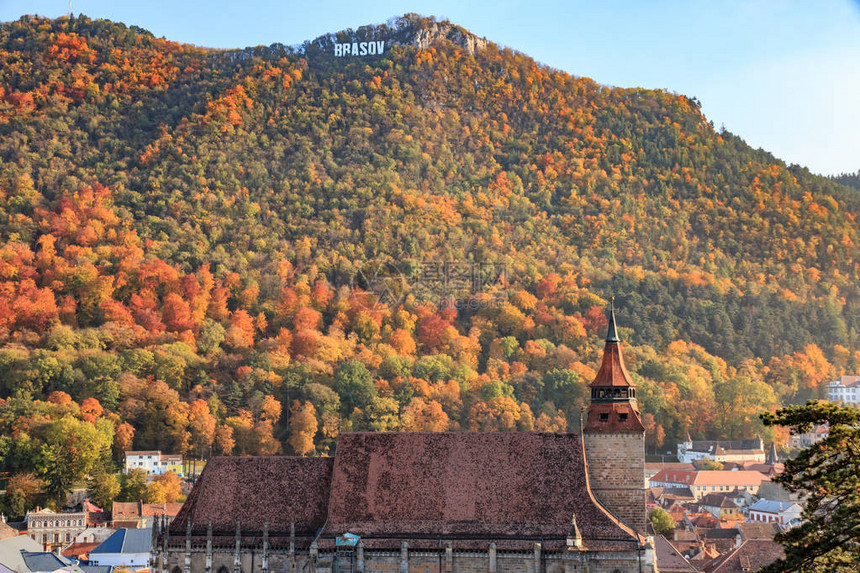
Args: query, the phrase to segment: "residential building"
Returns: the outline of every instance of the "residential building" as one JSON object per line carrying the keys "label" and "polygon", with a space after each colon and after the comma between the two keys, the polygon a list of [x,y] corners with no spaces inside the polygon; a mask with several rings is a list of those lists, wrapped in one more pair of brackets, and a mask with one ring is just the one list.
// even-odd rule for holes
{"label": "residential building", "polygon": [[140,569],[147,568],[152,548],[152,531],[143,529],[118,529],[106,540],[89,552],[89,562],[97,566],[111,566],[126,569],[133,571]]}
{"label": "residential building", "polygon": [[696,469],[692,463],[668,462],[647,462],[644,464],[645,474],[645,481],[646,487],[649,487],[649,479],[660,471],[666,469],[691,471]]}
{"label": "residential building", "polygon": [[700,501],[700,507],[705,511],[710,513],[720,520],[738,520],[744,517],[740,507],[734,500],[733,494],[710,493],[703,496]]}
{"label": "residential building", "polygon": [[793,502],[775,501],[764,499],[760,499],[749,507],[748,517],[750,521],[765,522],[770,522],[778,524],[785,527],[792,527],[798,524],[801,517],[802,507],[797,503]]}
{"label": "residential building", "polygon": [[812,427],[809,432],[799,433],[798,434],[792,433],[789,439],[789,447],[797,449],[807,448],[828,438],[829,432],[829,425],[825,424],[819,424]]}
{"label": "residential building", "polygon": [[68,512],[58,513],[46,508],[40,508],[35,511],[31,511],[26,514],[25,521],[27,525],[27,534],[47,551],[70,544],[75,536],[87,528],[87,513],[83,511],[79,512]]}
{"label": "residential building", "polygon": [[148,529],[152,527],[153,520],[157,518],[165,518],[168,525],[178,513],[182,507],[182,503],[166,503],[150,504],[139,502],[114,502],[112,512],[112,528]]}
{"label": "residential building", "polygon": [[125,464],[124,473],[128,473],[132,469],[144,469],[148,474],[159,475],[169,472],[173,472],[181,476],[183,471],[182,469],[183,459],[181,455],[177,454],[163,454],[159,451],[125,451]]}
{"label": "residential building", "polygon": [[845,405],[850,405],[855,406],[860,405],[860,376],[856,376],[843,375],[837,380],[830,382],[827,387],[828,396],[828,400],[832,402],[839,402]]}
{"label": "residential building", "polygon": [[650,482],[652,487],[688,487],[697,500],[709,493],[727,493],[736,490],[756,494],[763,482],[767,482],[770,478],[757,471],[721,471],[705,470],[697,471],[663,470],[651,478]]}
{"label": "residential building", "polygon": [[615,326],[612,310],[602,365],[591,387],[591,402],[583,433],[342,433],[334,457],[227,457],[210,460],[169,530],[156,526],[152,565],[155,570],[190,573],[242,571],[446,571],[452,573],[483,571],[588,571],[592,573],[646,573],[655,571],[654,549],[647,538],[644,479],[644,432],[638,412],[635,389],[625,368]]}
{"label": "residential building", "polygon": [[677,445],[677,457],[679,462],[692,463],[696,461],[708,460],[716,462],[734,462],[738,463],[749,462],[755,462],[764,463],[767,458],[763,441],[757,436],[752,439],[729,441],[692,441],[688,435],[687,440]]}

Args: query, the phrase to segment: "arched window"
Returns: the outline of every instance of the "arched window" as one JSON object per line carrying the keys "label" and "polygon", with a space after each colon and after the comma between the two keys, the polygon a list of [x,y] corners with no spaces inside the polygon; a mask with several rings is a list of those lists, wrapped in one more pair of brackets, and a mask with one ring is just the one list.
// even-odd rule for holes
{"label": "arched window", "polygon": [[174,566],[172,570],[171,569],[171,573],[182,573],[182,569],[178,566]]}
{"label": "arched window", "polygon": [[224,565],[222,564],[218,567],[217,572],[218,573],[230,573],[230,570]]}

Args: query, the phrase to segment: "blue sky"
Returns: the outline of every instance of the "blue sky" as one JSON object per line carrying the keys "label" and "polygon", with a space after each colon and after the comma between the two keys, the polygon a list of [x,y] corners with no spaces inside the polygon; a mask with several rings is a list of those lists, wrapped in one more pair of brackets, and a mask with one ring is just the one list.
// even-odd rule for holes
{"label": "blue sky", "polygon": [[[171,40],[224,48],[274,43],[297,44],[326,33],[378,22],[409,12],[445,17],[479,35],[525,53],[545,64],[610,85],[660,88],[699,98],[709,119],[789,163],[799,163],[820,174],[855,172],[860,164],[860,0],[751,0],[727,2],[696,0],[629,0],[436,1],[353,0],[349,1],[175,0],[72,0],[72,11],[142,27]],[[69,12],[68,0],[0,0],[0,20],[9,21],[31,12],[54,17]]]}

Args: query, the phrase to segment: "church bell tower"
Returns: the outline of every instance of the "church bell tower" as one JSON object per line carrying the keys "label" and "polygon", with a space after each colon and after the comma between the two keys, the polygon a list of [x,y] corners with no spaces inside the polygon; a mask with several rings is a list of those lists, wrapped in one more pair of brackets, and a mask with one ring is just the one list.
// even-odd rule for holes
{"label": "church bell tower", "polygon": [[583,436],[591,490],[599,502],[620,520],[643,535],[647,533],[646,491],[644,477],[645,431],[638,408],[636,397],[636,388],[626,368],[617,331],[613,299],[610,303],[607,335],[600,369],[591,385],[591,400],[583,430]]}

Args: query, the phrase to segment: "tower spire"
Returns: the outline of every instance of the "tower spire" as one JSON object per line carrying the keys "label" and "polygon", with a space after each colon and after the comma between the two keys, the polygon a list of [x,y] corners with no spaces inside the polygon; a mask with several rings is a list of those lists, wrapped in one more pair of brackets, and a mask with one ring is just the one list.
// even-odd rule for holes
{"label": "tower spire", "polygon": [[615,316],[614,303],[615,298],[613,295],[610,299],[610,305],[608,315],[608,328],[605,340],[607,342],[620,342],[620,339],[617,333],[617,329]]}

